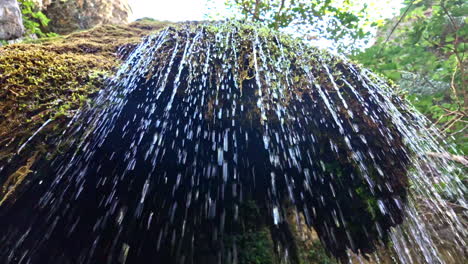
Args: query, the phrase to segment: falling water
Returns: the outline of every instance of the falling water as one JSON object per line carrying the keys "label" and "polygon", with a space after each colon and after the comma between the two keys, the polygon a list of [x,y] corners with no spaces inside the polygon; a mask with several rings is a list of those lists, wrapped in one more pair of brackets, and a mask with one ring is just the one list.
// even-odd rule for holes
{"label": "falling water", "polygon": [[[446,152],[437,142],[441,141],[426,119],[395,94],[384,80],[346,59],[320,51],[296,39],[248,24],[220,23],[201,25],[183,25],[166,29],[145,39],[129,53],[125,63],[89,106],[76,115],[56,144],[70,146],[64,154],[46,156],[28,189],[14,204],[0,207],[0,259],[2,263],[134,263],[154,261],[158,263],[201,263],[197,249],[208,243],[218,263],[237,263],[237,245],[229,237],[239,232],[239,208],[245,201],[255,201],[264,212],[272,230],[273,238],[283,256],[293,255],[286,214],[293,209],[315,230],[328,252],[345,262],[352,253],[366,257],[383,246],[393,247],[394,260],[401,263],[445,263],[447,253],[442,254],[433,234],[437,226],[443,225],[452,233],[449,255],[465,254],[467,234],[464,220],[455,213],[447,200],[466,208],[464,197],[466,190],[460,179],[461,172],[449,161],[428,154]],[[432,213],[428,216],[422,213],[422,206]],[[26,151],[29,140],[18,151]]]}

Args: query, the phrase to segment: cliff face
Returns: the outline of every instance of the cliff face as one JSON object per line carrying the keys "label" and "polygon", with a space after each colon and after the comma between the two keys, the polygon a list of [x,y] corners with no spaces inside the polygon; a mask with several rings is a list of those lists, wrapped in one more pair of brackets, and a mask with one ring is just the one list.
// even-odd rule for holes
{"label": "cliff face", "polygon": [[21,37],[24,33],[24,28],[22,22],[22,18],[20,9],[17,0],[0,0],[0,40],[9,40]]}
{"label": "cliff face", "polygon": [[127,0],[35,0],[38,6],[51,20],[48,27],[50,31],[62,34],[67,34],[77,30],[88,29],[98,25],[109,24],[118,24],[127,23],[131,11]]}

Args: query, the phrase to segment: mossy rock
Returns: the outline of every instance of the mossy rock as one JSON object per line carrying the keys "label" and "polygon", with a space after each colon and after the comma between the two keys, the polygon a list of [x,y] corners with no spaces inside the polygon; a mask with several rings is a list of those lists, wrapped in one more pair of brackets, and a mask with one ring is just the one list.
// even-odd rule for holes
{"label": "mossy rock", "polygon": [[[18,87],[10,85],[16,94],[10,95],[13,101],[25,98],[24,106],[35,103],[39,106],[47,103],[51,104],[45,113],[37,110],[36,106],[22,113],[25,121],[18,124],[32,124],[27,133],[17,138],[12,136],[11,151],[4,152],[14,156],[18,168],[29,158],[16,155],[19,146],[25,146],[25,153],[34,153],[31,144],[27,144],[31,135],[40,128],[40,134],[33,138],[37,149],[43,153],[56,153],[60,146],[50,144],[48,140],[61,132],[74,112],[98,91],[104,87],[105,76],[113,72],[121,59],[126,57],[139,38],[131,34],[132,30],[119,27],[110,26],[86,32],[77,33],[64,38],[56,38],[29,44],[25,50],[18,48],[13,48],[14,52],[23,52],[30,51],[29,46],[35,52],[33,57],[40,58],[42,68],[35,73],[34,69],[36,62],[27,60],[23,64],[31,64],[31,75],[38,79],[37,83],[28,79],[27,85],[23,85],[21,76],[16,75],[16,82]],[[349,230],[353,231],[359,239],[360,247],[368,251],[373,251],[372,241],[363,238],[376,237],[376,230],[370,230],[372,235],[368,235],[362,227],[373,226],[369,224],[380,220],[372,211],[376,206],[375,199],[369,195],[370,191],[365,188],[359,189],[360,186],[365,186],[362,181],[352,177],[352,172],[357,171],[356,166],[349,158],[349,153],[346,147],[346,142],[336,130],[316,121],[315,125],[307,125],[307,134],[317,134],[317,151],[314,155],[322,157],[319,163],[313,165],[315,169],[323,173],[322,181],[314,180],[312,187],[313,191],[307,191],[309,197],[301,198],[295,197],[298,202],[297,209],[305,211],[306,205],[317,209],[317,213],[307,224],[316,228],[318,234],[328,246],[328,250],[342,256],[347,248],[343,226],[337,224],[339,235],[337,244],[327,230],[326,223],[334,224],[337,216],[329,212],[338,204],[347,204],[345,214],[350,216],[348,220]],[[227,234],[231,235],[239,243],[241,263],[252,264],[270,264],[276,263],[275,254],[280,253],[276,251],[278,245],[288,247],[293,234],[287,225],[282,223],[273,225],[271,218],[271,207],[266,206],[263,196],[254,198],[256,205],[262,207],[261,214],[246,215],[255,217],[243,217],[245,223],[254,225],[250,227],[239,228],[236,223],[231,223]],[[263,149],[262,140],[257,133],[267,116],[273,126],[280,126],[280,119],[275,119],[273,111],[265,111],[265,118],[255,105],[257,95],[252,87],[253,70],[258,67],[251,66],[255,60],[248,59],[255,47],[243,43],[254,43],[243,36],[252,36],[248,25],[239,30],[240,55],[238,60],[240,76],[239,77],[240,89],[245,92],[244,100],[248,114],[239,115],[245,120],[240,126],[247,128],[256,138],[256,143],[251,145],[252,149]],[[326,105],[319,100],[320,96],[311,89],[306,89],[306,79],[303,71],[293,64],[291,68],[293,83],[293,91],[284,98],[284,107],[305,110],[300,115],[298,111],[297,116],[309,115],[317,120],[323,118],[332,120],[331,114],[327,114]],[[361,118],[355,121],[362,123],[369,130],[363,131],[373,140],[372,145],[385,149],[394,142],[396,146],[401,146],[401,136],[393,130],[395,140],[388,142],[382,140],[378,135],[379,129],[378,125],[363,114],[364,110],[360,108],[356,100],[350,100],[356,104],[351,107]],[[181,56],[182,49],[173,48],[174,40],[179,40],[183,43],[187,43],[193,36],[193,32],[188,31],[186,35],[170,29],[170,40],[164,48],[160,50],[153,60],[156,64],[172,54]],[[317,61],[315,57],[326,58],[326,55],[312,49],[304,56],[311,59],[310,63],[318,68],[313,69],[325,90],[332,93],[335,87],[327,80],[326,71],[315,65]],[[405,171],[397,171],[389,170],[392,174],[394,181],[403,197],[405,194]],[[200,232],[197,228],[197,235],[203,236],[198,241],[209,239],[206,234],[216,237],[213,241],[217,242],[222,241],[222,237],[218,240],[218,232],[213,232],[213,225],[201,225],[207,232]],[[221,100],[216,110],[208,99],[207,110],[204,115],[206,119],[213,119],[215,113],[222,109],[224,96]],[[258,156],[259,151],[247,151],[243,151],[249,159],[260,164],[260,161],[267,159],[266,152]],[[306,261],[320,261],[324,258],[323,249],[313,249],[312,255],[305,256]],[[329,61],[329,65],[339,72],[343,71],[350,75],[342,61],[337,59]],[[150,85],[149,80],[159,76],[152,70],[147,74],[139,77],[143,83]],[[278,199],[281,203],[288,198],[285,187],[289,183],[285,181],[281,183],[282,189]],[[270,43],[274,40],[267,29],[259,29],[258,33]],[[207,32],[209,33],[207,43],[214,43],[216,30],[220,29],[208,27]],[[278,57],[283,56],[279,49],[272,46],[266,48]],[[34,95],[43,94],[40,89],[47,89],[46,94],[53,93],[50,97],[37,99]],[[345,192],[348,188],[352,188],[358,193],[350,200]],[[145,98],[144,89],[139,89],[135,94],[137,98]],[[223,68],[213,60],[213,67],[215,71],[221,73]],[[306,188],[311,189],[309,185],[298,186],[296,194],[302,193]],[[110,140],[108,144],[114,146],[122,143],[122,138],[118,137],[115,142]],[[375,176],[376,180],[385,181],[374,171],[368,171],[371,177]],[[342,108],[339,112],[347,121],[351,116]],[[260,193],[264,194],[270,191],[269,186],[260,186]],[[38,122],[25,122],[39,113]],[[337,182],[338,196],[329,182]],[[294,61],[297,56],[294,52],[289,52],[290,61]],[[183,92],[173,93],[173,98],[186,96]],[[34,171],[34,166],[29,166],[19,172]],[[252,186],[250,178],[245,178],[244,186]],[[185,222],[178,224],[171,220],[171,224],[178,227],[185,226]],[[266,84],[258,87],[267,87],[266,80],[260,78],[257,82]],[[165,187],[158,196],[166,197],[165,193],[169,188]],[[7,175],[19,175],[13,170],[8,172],[1,172]],[[168,154],[166,164],[171,164],[173,158]],[[294,264],[299,263],[298,256],[292,256]],[[50,73],[48,63],[56,65]],[[249,174],[248,168],[244,167],[241,173]],[[325,193],[321,201],[317,199],[318,194]],[[161,226],[166,225],[167,219],[161,219]],[[291,125],[292,119],[284,121],[286,125]],[[142,31],[146,30],[149,22],[145,22]],[[346,123],[347,129],[352,130],[351,123]],[[283,45],[288,46],[292,42],[285,40]],[[269,98],[271,104],[277,104],[276,100]],[[294,168],[290,168],[289,172],[298,174]],[[195,215],[202,210],[191,209]],[[194,221],[198,218],[191,215],[190,221]],[[349,171],[351,175],[342,175],[344,171]],[[269,221],[262,220],[262,216],[269,217]],[[265,168],[260,168],[260,175],[265,172]],[[10,69],[12,73],[24,72]],[[177,53],[168,52],[172,47]],[[168,119],[177,121],[177,116],[173,117]],[[126,41],[114,39],[119,36]],[[218,249],[223,247],[219,245],[212,245]],[[166,251],[172,254],[172,250],[168,247]],[[386,228],[390,225],[383,219]],[[265,63],[267,69],[273,65]],[[43,140],[44,144],[37,144],[39,140]],[[284,79],[281,73],[277,79]],[[365,91],[362,85],[356,87]],[[297,249],[290,251],[297,255]],[[383,122],[388,122],[388,118],[383,118]],[[215,259],[211,256],[205,256],[209,259]],[[190,224],[198,226],[199,222]],[[51,98],[58,101],[54,104]],[[179,216],[178,221],[185,219]],[[292,51],[300,49],[296,46]],[[22,97],[21,92],[28,95]],[[97,158],[105,156],[97,154]],[[41,155],[46,159],[49,155]],[[161,68],[163,66],[150,64]],[[359,82],[350,79],[349,82]],[[334,156],[326,153],[336,153]],[[175,170],[169,172],[175,175]],[[12,179],[10,183],[17,184]],[[303,251],[312,249],[306,247]],[[82,61],[88,62],[83,66]],[[387,193],[379,194],[384,197]],[[371,209],[366,210],[367,204]],[[214,98],[216,94],[209,95]],[[122,184],[128,186],[132,183]],[[393,158],[388,154],[388,159]],[[45,128],[42,124],[48,124]],[[209,147],[214,151],[210,143]],[[253,186],[256,183],[254,177]],[[175,236],[171,239],[175,242]],[[365,148],[358,142],[360,147]],[[74,155],[72,150],[69,154]],[[26,177],[23,172],[22,178]],[[274,83],[273,88],[278,85]],[[402,164],[407,161],[403,159]],[[336,143],[331,144],[330,140]],[[261,178],[262,182],[267,182]]]}
{"label": "mossy rock", "polygon": [[[56,151],[56,146],[52,146],[48,139],[61,133],[74,113],[99,91],[103,88],[107,77],[112,75],[126,55],[142,38],[164,27],[168,23],[149,20],[141,20],[127,25],[106,25],[64,36],[40,39],[18,44],[14,44],[0,47],[0,121],[0,169],[9,162],[8,170],[0,170],[0,185],[7,184],[0,193],[0,200],[14,187],[20,183],[12,177],[30,160],[32,156],[21,153],[52,152]],[[35,164],[30,164],[28,173],[34,171]],[[45,127],[41,127],[49,120]],[[40,129],[39,133],[34,133]]]}

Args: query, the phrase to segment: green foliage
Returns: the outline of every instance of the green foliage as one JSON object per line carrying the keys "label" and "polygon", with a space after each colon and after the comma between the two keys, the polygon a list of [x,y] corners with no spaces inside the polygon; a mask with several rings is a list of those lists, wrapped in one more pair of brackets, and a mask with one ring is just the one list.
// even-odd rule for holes
{"label": "green foliage", "polygon": [[58,34],[52,33],[44,33],[44,28],[46,28],[50,20],[43,12],[39,11],[35,3],[31,0],[19,0],[20,7],[22,14],[23,19],[23,23],[28,35],[33,34],[41,38],[46,37],[56,36]]}
{"label": "green foliage", "polygon": [[227,0],[226,5],[235,13],[235,18],[242,18],[249,21],[259,22],[271,28],[277,29],[286,28],[306,34],[309,39],[326,39],[333,42],[339,51],[349,51],[350,44],[363,39],[370,34],[364,28],[365,23],[369,22],[365,5],[360,11],[352,11],[357,6],[350,0],[327,0],[323,1],[313,0]]}
{"label": "green foliage", "polygon": [[441,182],[433,185],[442,198],[452,203],[457,204],[459,203],[461,197],[466,197],[467,193],[466,191],[462,194],[457,193],[452,190],[456,190],[456,189],[460,182],[464,183],[468,183],[468,168],[466,167],[461,167],[457,168],[458,172],[456,173],[456,177],[447,182]]}
{"label": "green foliage", "polygon": [[274,264],[275,262],[274,246],[268,229],[264,228],[264,229],[252,231],[248,231],[241,236],[238,240],[238,244],[241,250],[239,252],[239,264]]}
{"label": "green foliage", "polygon": [[307,263],[306,261],[304,264],[314,263],[321,264],[338,264],[338,261],[328,255],[327,254],[324,248],[318,240],[316,240],[312,242],[312,246],[311,247],[307,253],[306,258]]}
{"label": "green foliage", "polygon": [[355,59],[375,71],[391,79],[409,93],[408,99],[414,104],[416,108],[437,124],[442,131],[454,137],[459,150],[466,153],[468,149],[468,143],[466,138],[467,110],[467,80],[465,71],[467,63],[466,57],[468,33],[467,18],[468,2],[461,0],[407,0],[398,18],[389,21],[380,28],[381,35],[373,46],[357,55]]}
{"label": "green foliage", "polygon": [[275,254],[273,241],[270,234],[270,231],[261,214],[261,210],[253,200],[248,200],[240,206],[239,211],[242,221],[242,229],[235,233],[225,237],[225,244],[228,248],[232,248],[235,242],[238,252],[238,264],[274,264],[278,263],[276,254]]}

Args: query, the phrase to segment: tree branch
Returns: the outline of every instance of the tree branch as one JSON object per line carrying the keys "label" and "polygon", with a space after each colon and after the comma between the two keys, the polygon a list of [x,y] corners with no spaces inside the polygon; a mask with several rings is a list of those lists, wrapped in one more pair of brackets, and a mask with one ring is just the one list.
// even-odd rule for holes
{"label": "tree branch", "polygon": [[468,166],[468,161],[466,157],[465,156],[457,155],[452,154],[447,152],[444,153],[428,152],[428,156],[454,161],[459,163],[465,166]]}
{"label": "tree branch", "polygon": [[[466,84],[465,74],[464,69],[464,58],[459,57],[461,56],[460,55],[458,51],[459,37],[458,32],[459,28],[456,23],[455,20],[445,5],[445,0],[441,0],[441,7],[444,12],[448,17],[453,27],[455,36],[453,44],[454,46],[454,53],[457,59],[458,67],[460,70],[461,78],[461,82],[464,87]],[[454,84],[454,81],[456,70],[452,77],[452,81],[451,84],[453,91],[454,89],[455,96],[458,100],[457,94],[457,90]],[[468,100],[466,92],[466,90],[463,90],[463,96],[464,102],[463,103],[465,108],[468,107]],[[463,56],[464,57],[464,53]]]}
{"label": "tree branch", "polygon": [[280,6],[280,7],[277,13],[277,17],[279,17],[281,13],[283,8],[284,8],[285,0],[282,0]]}
{"label": "tree branch", "polygon": [[398,26],[406,16],[410,9],[413,5],[415,1],[416,0],[412,0],[412,1],[409,6],[408,6],[404,12],[400,17],[396,24],[395,24],[391,30],[391,31],[382,45],[378,53],[379,56],[383,48],[389,40],[391,36],[394,32]]}
{"label": "tree branch", "polygon": [[254,21],[258,21],[259,19],[259,15],[261,0],[256,0],[255,4],[255,8],[253,16],[254,20]]}

